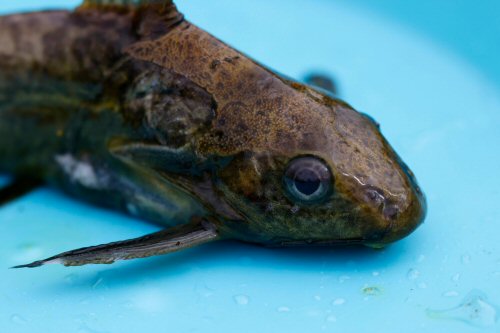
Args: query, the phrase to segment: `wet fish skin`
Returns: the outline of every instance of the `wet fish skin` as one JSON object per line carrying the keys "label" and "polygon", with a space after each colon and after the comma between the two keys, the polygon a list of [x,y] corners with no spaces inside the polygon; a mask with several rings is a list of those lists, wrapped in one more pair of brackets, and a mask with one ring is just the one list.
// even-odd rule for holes
{"label": "wet fish skin", "polygon": [[280,76],[187,21],[170,1],[138,5],[99,4],[87,1],[75,11],[49,11],[0,17],[0,170],[21,177],[36,177],[78,198],[128,213],[165,226],[171,226],[202,218],[214,225],[219,239],[229,238],[271,246],[355,244],[381,246],[406,236],[423,221],[426,209],[425,198],[413,174],[381,134],[378,124],[346,103],[324,92]]}

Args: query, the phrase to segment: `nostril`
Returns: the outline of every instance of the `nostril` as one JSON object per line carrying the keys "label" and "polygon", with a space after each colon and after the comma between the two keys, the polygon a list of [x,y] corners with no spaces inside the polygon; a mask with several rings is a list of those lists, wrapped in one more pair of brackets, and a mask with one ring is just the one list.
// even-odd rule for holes
{"label": "nostril", "polygon": [[365,195],[365,200],[375,206],[380,206],[385,200],[385,198],[382,191],[379,189],[375,187],[370,187],[366,188],[364,193]]}
{"label": "nostril", "polygon": [[383,214],[385,219],[390,220],[396,220],[399,214],[399,209],[396,205],[392,204],[388,205],[386,205],[383,210]]}

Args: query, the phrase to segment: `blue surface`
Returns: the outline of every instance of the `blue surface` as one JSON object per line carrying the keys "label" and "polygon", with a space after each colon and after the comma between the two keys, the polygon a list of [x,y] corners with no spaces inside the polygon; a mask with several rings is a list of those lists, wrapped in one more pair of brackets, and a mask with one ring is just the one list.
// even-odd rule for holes
{"label": "blue surface", "polygon": [[459,56],[479,67],[488,78],[500,85],[500,64],[498,60],[500,53],[500,25],[498,21],[498,13],[500,13],[500,1],[490,0],[476,2],[469,0],[422,0],[418,1],[388,0],[369,1],[365,0],[342,0],[346,3],[362,5],[380,14],[414,29],[419,30],[453,51]]}
{"label": "blue surface", "polygon": [[[407,20],[406,2],[383,0],[378,7],[370,1],[285,0],[236,2],[228,0],[188,0],[179,6],[189,19],[264,63],[297,79],[315,68],[335,75],[341,86],[341,95],[354,106],[372,115],[381,123],[384,134],[415,172],[428,198],[429,212],[425,224],[409,237],[383,250],[355,249],[268,249],[235,243],[213,244],[167,256],[101,266],[70,268],[50,266],[35,270],[4,270],[1,275],[0,332],[216,332],[306,332],[327,331],[350,332],[475,332],[499,332],[500,278],[500,176],[500,99],[498,63],[494,57],[480,59],[470,55],[498,40],[498,24],[476,15],[472,24],[463,24],[476,2],[459,0],[451,16],[442,15],[443,26],[454,26],[453,32],[435,23],[427,24],[425,11],[440,12],[428,1],[412,3],[414,17]],[[73,201],[57,193],[43,189],[0,209],[0,262],[6,267],[27,262],[71,248],[137,236],[155,230],[155,226]],[[13,5],[0,4],[0,9],[40,8],[39,1],[20,1]],[[497,6],[496,1],[481,1],[492,12]],[[469,45],[470,38],[475,33],[478,45]]]}

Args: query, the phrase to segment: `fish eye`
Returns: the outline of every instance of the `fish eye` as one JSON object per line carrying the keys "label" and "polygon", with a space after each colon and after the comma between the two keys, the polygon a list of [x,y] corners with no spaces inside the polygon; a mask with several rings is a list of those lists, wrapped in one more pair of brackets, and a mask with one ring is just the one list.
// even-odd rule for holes
{"label": "fish eye", "polygon": [[289,163],[285,172],[284,179],[284,184],[287,191],[294,199],[307,203],[311,203],[320,201],[327,197],[332,192],[333,177],[327,165],[321,159],[311,156],[297,157]]}

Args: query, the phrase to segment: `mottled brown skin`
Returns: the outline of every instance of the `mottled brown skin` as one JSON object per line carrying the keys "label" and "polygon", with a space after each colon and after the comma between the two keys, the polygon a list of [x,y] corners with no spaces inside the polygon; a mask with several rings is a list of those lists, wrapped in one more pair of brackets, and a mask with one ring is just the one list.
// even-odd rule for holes
{"label": "mottled brown skin", "polygon": [[[181,223],[201,215],[215,224],[221,237],[276,246],[311,244],[323,245],[353,243],[377,246],[397,240],[407,235],[421,223],[425,214],[425,201],[413,175],[383,137],[375,123],[346,104],[299,83],[283,78],[185,20],[171,3],[136,6],[98,6],[86,4],[73,13],[61,11],[16,15],[0,17],[0,170],[20,175],[37,176],[83,199],[127,212],[148,220],[166,225]],[[314,204],[297,201],[287,193],[282,182],[288,162],[300,156],[315,156],[327,165],[333,177],[332,191],[326,199]]]}

